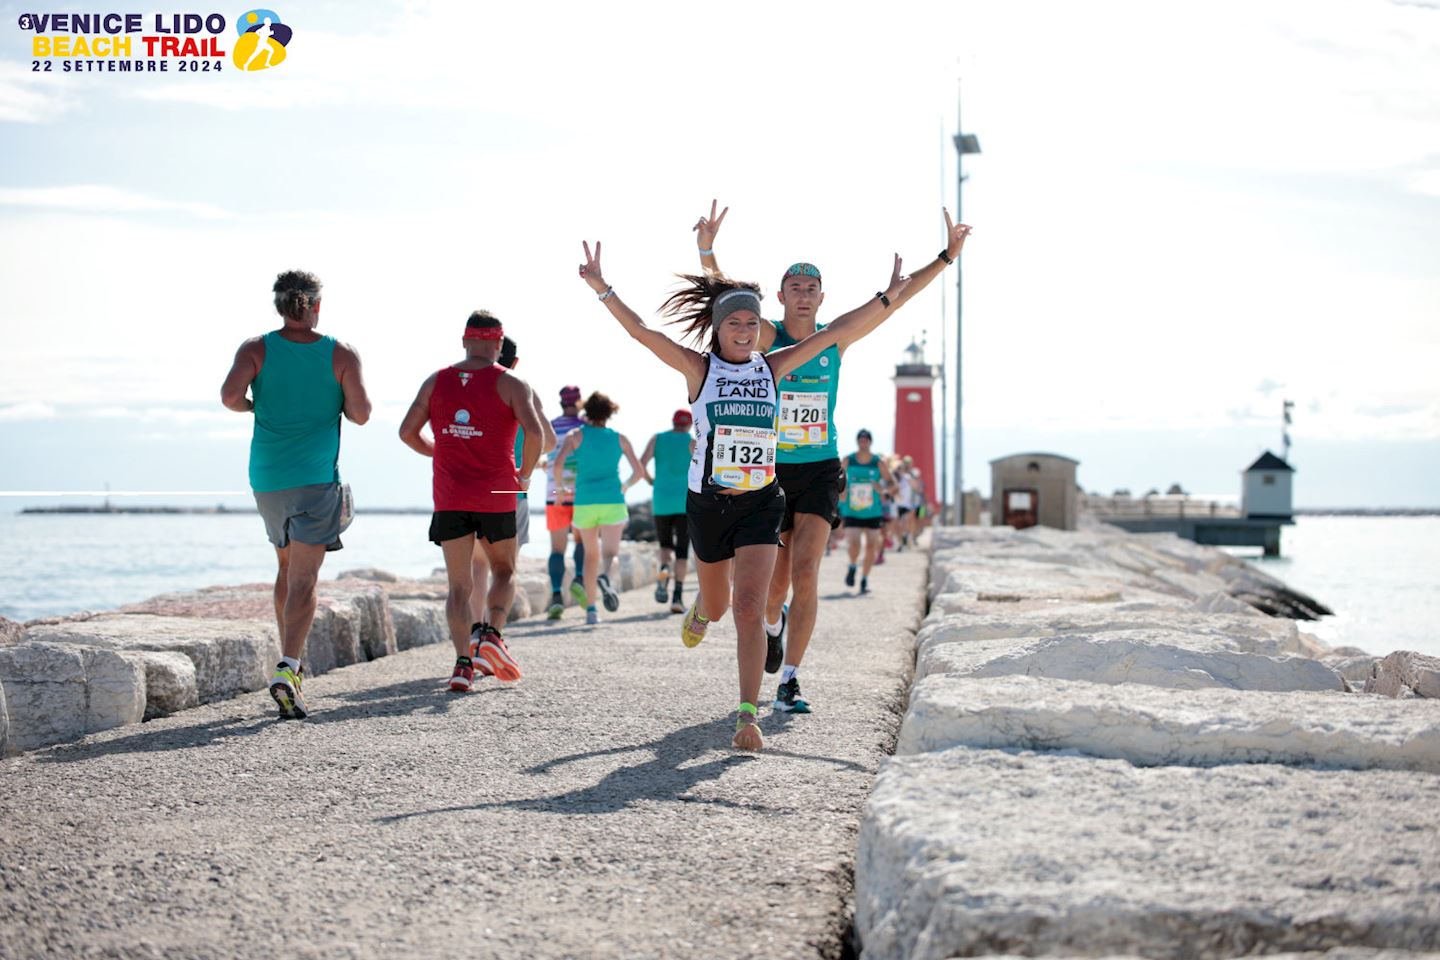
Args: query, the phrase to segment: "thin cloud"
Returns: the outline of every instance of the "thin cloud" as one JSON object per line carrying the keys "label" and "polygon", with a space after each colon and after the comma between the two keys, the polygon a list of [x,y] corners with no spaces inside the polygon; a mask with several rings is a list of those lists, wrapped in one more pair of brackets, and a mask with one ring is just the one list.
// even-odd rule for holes
{"label": "thin cloud", "polygon": [[41,402],[32,401],[0,406],[0,422],[22,422],[54,419],[59,415],[57,410],[51,405]]}
{"label": "thin cloud", "polygon": [[234,215],[228,211],[210,204],[166,200],[102,185],[73,185],[75,186],[34,188],[0,188],[0,206],[9,206],[80,211],[91,214],[182,213],[208,220],[234,220]]}
{"label": "thin cloud", "polygon": [[32,72],[29,66],[0,59],[0,122],[39,124],[55,121],[72,109],[75,100],[68,93],[55,87],[54,80]]}

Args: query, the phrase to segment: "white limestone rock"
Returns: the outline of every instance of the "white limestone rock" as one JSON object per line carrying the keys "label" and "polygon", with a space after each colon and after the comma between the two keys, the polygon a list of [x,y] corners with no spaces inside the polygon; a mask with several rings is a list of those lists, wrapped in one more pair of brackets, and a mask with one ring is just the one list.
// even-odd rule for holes
{"label": "white limestone rock", "polygon": [[6,698],[4,692],[4,684],[0,681],[0,757],[8,756],[9,730],[9,718]]}
{"label": "white limestone rock", "polygon": [[1361,689],[1371,676],[1373,668],[1380,660],[1376,657],[1366,654],[1352,656],[1331,654],[1323,657],[1321,661],[1336,672],[1356,689]]}
{"label": "white limestone rock", "polygon": [[145,673],[143,667],[110,650],[28,641],[0,647],[0,682],[4,687],[9,727],[5,748],[10,754],[80,738],[86,734],[141,721],[145,706]]}
{"label": "white limestone rock", "polygon": [[264,688],[279,654],[278,636],[274,625],[246,620],[225,620],[143,614],[106,614],[81,622],[31,626],[26,633],[31,640],[123,651],[164,651],[182,653],[194,663],[198,700],[205,703]]}
{"label": "white limestone rock", "polygon": [[402,651],[422,646],[444,643],[448,640],[448,628],[443,601],[419,599],[391,599],[390,608],[396,639],[397,648]]}
{"label": "white limestone rock", "polygon": [[139,663],[145,671],[146,687],[145,720],[172,714],[198,705],[199,699],[195,663],[185,654],[178,651],[147,651],[122,652],[126,658]]}
{"label": "white limestone rock", "polygon": [[1088,681],[1105,684],[1135,683],[1180,690],[1220,687],[1241,690],[1344,690],[1344,684],[1333,670],[1317,661],[1301,657],[1272,657],[1236,651],[1228,637],[1207,637],[1173,629],[1142,628],[1091,634],[1078,633],[1026,638],[925,645],[917,661],[917,678],[939,673],[979,678],[1018,675]]}
{"label": "white limestone rock", "polygon": [[856,869],[856,928],[866,960],[924,960],[1008,953],[1035,956],[1132,955],[1210,960],[1264,953],[1322,951],[1344,945],[1397,950],[1433,950],[1440,937],[1440,898],[1435,897],[1435,877],[1440,875],[1440,845],[1425,840],[1440,835],[1440,779],[1431,774],[1234,765],[1210,768],[1136,767],[1121,760],[962,748],[891,759],[882,770],[862,821]]}
{"label": "white limestone rock", "polygon": [[1374,693],[1393,698],[1415,696],[1427,698],[1440,698],[1440,658],[1409,651],[1396,651],[1373,664],[1370,675],[1366,679],[1364,689],[1366,693]]}
{"label": "white limestone rock", "polygon": [[934,674],[916,684],[900,731],[897,754],[931,752],[959,745],[988,748],[1075,750],[1092,756],[1125,760],[1140,765],[1179,764],[1204,766],[1231,763],[1320,764],[1334,768],[1415,770],[1440,774],[1440,704],[1410,702],[1397,704],[1335,692],[1265,692],[1216,689],[1170,690],[1136,684],[1112,685],[1017,676],[980,680]]}
{"label": "white limestone rock", "polygon": [[339,580],[354,579],[366,581],[389,583],[397,583],[402,580],[397,574],[378,568],[357,568],[339,573],[334,579]]}

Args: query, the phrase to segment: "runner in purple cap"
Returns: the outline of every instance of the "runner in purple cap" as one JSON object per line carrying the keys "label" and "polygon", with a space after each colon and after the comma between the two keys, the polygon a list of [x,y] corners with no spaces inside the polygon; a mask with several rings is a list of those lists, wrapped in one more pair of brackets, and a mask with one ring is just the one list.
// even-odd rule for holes
{"label": "runner in purple cap", "polygon": [[[546,613],[549,620],[558,620],[565,610],[562,590],[565,571],[565,550],[573,529],[575,473],[578,461],[573,454],[562,463],[556,463],[559,447],[570,432],[583,426],[585,422],[580,415],[581,389],[574,385],[567,385],[560,390],[561,414],[550,421],[557,442],[546,466],[546,524],[551,540],[551,553],[547,565],[553,593]],[[584,587],[584,568],[585,550],[578,531],[574,531],[574,575],[570,587],[571,597],[582,610],[588,605]]]}

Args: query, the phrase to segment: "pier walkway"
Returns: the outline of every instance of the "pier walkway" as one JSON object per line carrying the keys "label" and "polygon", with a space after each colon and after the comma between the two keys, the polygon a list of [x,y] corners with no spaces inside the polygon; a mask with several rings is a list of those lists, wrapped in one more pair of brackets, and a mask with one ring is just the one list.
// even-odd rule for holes
{"label": "pier walkway", "polygon": [[818,634],[800,676],[816,712],[806,717],[762,715],[768,750],[754,757],[730,749],[736,686],[733,630],[728,616],[695,651],[678,643],[679,617],[662,612],[647,587],[624,593],[621,610],[597,629],[532,617],[506,631],[526,678],[511,688],[487,680],[469,695],[448,695],[449,647],[420,647],[317,676],[305,687],[315,715],[305,722],[277,722],[264,691],[0,761],[0,957],[836,957],[848,930],[857,827],[877,770],[894,743],[913,663],[913,633],[923,612],[927,556],[892,552],[871,578],[875,591],[862,599],[843,589],[844,555],[824,561]]}

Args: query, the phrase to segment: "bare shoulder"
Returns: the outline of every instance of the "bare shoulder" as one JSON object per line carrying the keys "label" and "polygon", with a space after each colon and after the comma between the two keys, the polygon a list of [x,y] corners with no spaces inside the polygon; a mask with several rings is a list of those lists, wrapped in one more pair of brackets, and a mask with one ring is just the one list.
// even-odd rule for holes
{"label": "bare shoulder", "polygon": [[337,361],[347,363],[360,363],[360,358],[359,353],[353,345],[342,341],[336,340],[334,351],[334,356]]}

